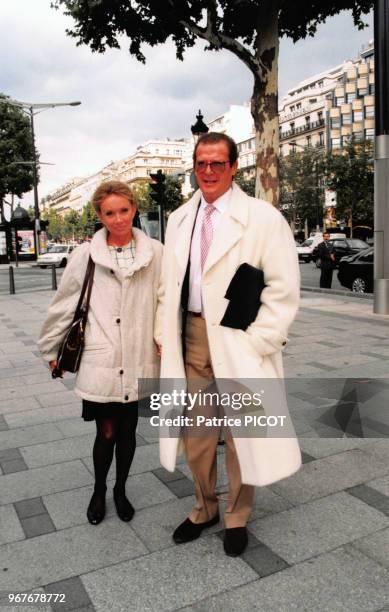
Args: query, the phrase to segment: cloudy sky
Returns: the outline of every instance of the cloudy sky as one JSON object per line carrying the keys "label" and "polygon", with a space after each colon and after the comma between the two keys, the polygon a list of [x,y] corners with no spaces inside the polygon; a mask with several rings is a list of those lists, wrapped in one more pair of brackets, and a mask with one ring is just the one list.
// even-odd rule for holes
{"label": "cloudy sky", "polygon": [[[251,74],[230,52],[205,52],[202,42],[187,52],[184,63],[177,61],[173,44],[146,50],[147,63],[143,66],[128,54],[125,41],[122,50],[111,50],[102,55],[94,54],[86,47],[76,47],[74,40],[66,36],[65,28],[73,23],[61,13],[50,8],[50,0],[0,0],[0,91],[15,99],[31,102],[64,102],[81,100],[82,106],[50,109],[36,117],[36,138],[42,161],[56,165],[42,166],[39,196],[43,196],[75,176],[85,176],[98,170],[112,160],[118,160],[134,152],[136,146],[153,137],[188,137],[198,109],[202,109],[206,119],[210,120],[228,109],[229,104],[240,104],[250,99],[252,84]],[[288,40],[281,41],[280,60],[280,92],[281,96],[299,81],[348,59],[356,59],[362,45],[373,37],[372,14],[366,18],[370,27],[360,32],[354,27],[350,13],[345,12],[320,27],[316,37],[294,44]],[[32,194],[26,194],[23,199],[24,207],[32,203]]]}

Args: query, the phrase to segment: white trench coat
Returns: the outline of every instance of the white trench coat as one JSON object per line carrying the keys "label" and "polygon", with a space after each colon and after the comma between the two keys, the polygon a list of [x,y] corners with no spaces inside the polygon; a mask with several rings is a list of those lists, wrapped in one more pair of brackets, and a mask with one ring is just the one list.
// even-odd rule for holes
{"label": "white trench coat", "polygon": [[[294,240],[288,224],[280,212],[267,202],[249,197],[234,183],[228,209],[223,216],[210,248],[203,272],[202,297],[213,369],[216,379],[271,379],[283,377],[282,350],[287,341],[288,329],[297,313],[299,298],[299,265]],[[157,342],[162,345],[161,378],[182,381],[185,377],[181,338],[181,291],[189,256],[192,231],[200,198],[198,190],[189,201],[170,215],[166,235],[155,337]],[[301,453],[292,425],[287,437],[266,437],[234,438],[243,483],[260,486],[267,485],[293,474],[301,465]],[[219,325],[229,302],[224,297],[228,286],[238,267],[244,262],[263,270],[266,286],[261,295],[262,304],[256,319],[244,332]],[[160,456],[162,465],[172,472],[175,468],[177,454],[183,450],[178,437],[160,437]],[[272,414],[284,414],[289,418],[285,397],[282,406],[273,407]]]}

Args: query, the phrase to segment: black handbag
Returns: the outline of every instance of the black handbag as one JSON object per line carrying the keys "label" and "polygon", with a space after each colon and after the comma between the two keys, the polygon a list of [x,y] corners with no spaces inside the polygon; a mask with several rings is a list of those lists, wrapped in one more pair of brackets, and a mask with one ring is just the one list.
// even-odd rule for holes
{"label": "black handbag", "polygon": [[[90,256],[88,263],[79,299],[72,322],[62,341],[58,351],[57,360],[57,372],[63,370],[74,373],[78,371],[82,354],[84,347],[84,338],[93,281],[94,271],[95,265]],[[86,297],[85,305],[83,305],[85,293]]]}

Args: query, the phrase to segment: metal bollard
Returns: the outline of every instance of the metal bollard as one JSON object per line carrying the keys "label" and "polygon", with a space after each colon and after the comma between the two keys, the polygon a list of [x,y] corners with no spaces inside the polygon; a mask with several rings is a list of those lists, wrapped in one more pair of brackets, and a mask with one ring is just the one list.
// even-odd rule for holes
{"label": "metal bollard", "polygon": [[14,275],[14,271],[13,266],[9,266],[9,280],[10,294],[13,295],[15,294],[15,288]]}
{"label": "metal bollard", "polygon": [[52,264],[51,269],[52,267],[52,290],[57,290],[57,281],[55,264]]}

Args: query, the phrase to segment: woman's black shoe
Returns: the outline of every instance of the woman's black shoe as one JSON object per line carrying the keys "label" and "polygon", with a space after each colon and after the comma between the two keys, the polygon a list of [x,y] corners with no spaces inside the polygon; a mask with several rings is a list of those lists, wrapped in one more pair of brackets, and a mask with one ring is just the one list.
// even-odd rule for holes
{"label": "woman's black shoe", "polygon": [[114,487],[113,496],[117,514],[120,519],[125,522],[129,522],[133,518],[135,511],[132,505],[127,498],[124,492],[117,492]]}
{"label": "woman's black shoe", "polygon": [[104,519],[105,515],[105,495],[106,487],[105,490],[98,492],[95,490],[90,501],[87,511],[87,517],[90,524],[94,525],[98,525]]}

